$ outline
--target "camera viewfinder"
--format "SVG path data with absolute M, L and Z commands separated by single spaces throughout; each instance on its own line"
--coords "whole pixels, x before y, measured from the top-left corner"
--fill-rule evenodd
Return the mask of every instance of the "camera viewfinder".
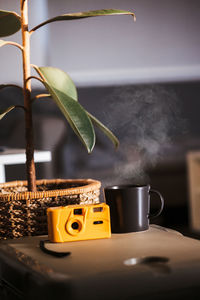
M 93 212 L 102 212 L 103 211 L 103 207 L 99 206 L 101 207 L 95 207 L 93 208 Z
M 78 209 L 74 209 L 74 215 L 82 215 L 83 213 L 82 209 L 80 208 Z

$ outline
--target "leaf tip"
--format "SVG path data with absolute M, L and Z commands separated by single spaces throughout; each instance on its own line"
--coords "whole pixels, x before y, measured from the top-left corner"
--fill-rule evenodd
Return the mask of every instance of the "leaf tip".
M 91 154 L 94 148 L 94 146 L 91 148 L 87 148 L 87 151 L 89 155 Z
M 87 147 L 88 154 L 91 154 L 95 146 L 96 141 L 96 137 L 94 132 L 94 139 L 93 144 L 89 147 Z
M 118 139 L 117 140 L 115 143 L 115 148 L 117 151 L 120 145 L 120 143 Z

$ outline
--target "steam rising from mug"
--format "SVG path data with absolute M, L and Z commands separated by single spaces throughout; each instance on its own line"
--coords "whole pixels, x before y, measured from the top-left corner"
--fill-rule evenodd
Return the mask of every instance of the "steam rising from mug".
M 110 124 L 107 125 L 116 133 L 119 138 L 121 145 L 118 151 L 118 162 L 115 166 L 115 176 L 121 177 L 121 182 L 129 180 L 131 183 L 133 178 L 137 178 L 138 182 L 148 181 L 145 171 L 148 166 L 154 166 L 160 157 L 162 159 L 163 149 L 170 148 L 173 137 L 179 132 L 179 135 L 185 131 L 185 122 L 180 116 L 180 107 L 178 98 L 172 89 L 167 89 L 160 86 L 141 86 L 137 87 L 128 87 L 116 88 L 113 94 L 109 96 L 108 102 L 108 109 L 106 115 L 107 120 L 110 119 Z

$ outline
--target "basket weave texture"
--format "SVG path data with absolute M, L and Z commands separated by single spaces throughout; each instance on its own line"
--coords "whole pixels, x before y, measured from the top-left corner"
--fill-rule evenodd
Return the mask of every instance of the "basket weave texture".
M 101 184 L 99 181 L 89 179 L 58 179 L 54 180 L 37 180 L 37 192 L 27 192 L 27 181 L 14 181 L 0 184 L 0 239 L 14 238 L 33 235 L 42 235 L 47 234 L 47 223 L 46 210 L 48 207 L 63 206 L 73 204 L 90 204 L 99 203 L 100 188 Z

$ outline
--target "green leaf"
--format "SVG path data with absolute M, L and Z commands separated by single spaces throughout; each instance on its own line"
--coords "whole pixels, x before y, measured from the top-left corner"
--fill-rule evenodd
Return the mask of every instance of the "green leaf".
M 89 154 L 93 150 L 95 143 L 95 134 L 93 126 L 91 121 L 84 109 L 75 99 L 77 99 L 77 94 L 76 89 L 70 77 L 66 73 L 59 69 L 50 67 L 39 67 L 33 66 L 43 80 L 43 83 L 62 112 L 68 121 L 70 125 L 85 146 Z
M 58 90 L 64 94 L 68 95 L 69 97 L 73 99 L 77 99 L 78 98 L 77 94 L 77 90 L 75 85 L 70 76 L 66 73 L 60 69 L 52 67 L 40 67 L 39 70 L 42 74 L 49 82 L 51 86 L 56 88 Z M 37 67 L 35 67 L 35 68 L 37 72 Z
M 117 149 L 119 145 L 119 141 L 115 135 L 103 124 L 95 117 L 88 112 L 87 113 L 88 115 L 91 119 L 94 124 L 101 129 L 104 133 L 112 142 Z
M 121 10 L 111 9 L 105 9 L 101 10 L 97 10 L 84 12 L 73 13 L 69 14 L 65 14 L 55 17 L 44 22 L 38 25 L 31 30 L 31 32 L 32 32 L 49 23 L 51 23 L 57 21 L 73 20 L 78 19 L 93 17 L 101 16 L 116 15 L 131 15 L 135 18 L 133 19 L 136 20 L 135 14 L 133 12 Z
M 17 32 L 21 29 L 21 18 L 17 13 L 9 11 L 0 10 L 0 37 L 3 37 L 11 35 Z
M 0 120 L 8 113 L 14 109 L 15 107 L 16 106 L 11 106 L 6 109 L 1 111 L 0 112 Z

